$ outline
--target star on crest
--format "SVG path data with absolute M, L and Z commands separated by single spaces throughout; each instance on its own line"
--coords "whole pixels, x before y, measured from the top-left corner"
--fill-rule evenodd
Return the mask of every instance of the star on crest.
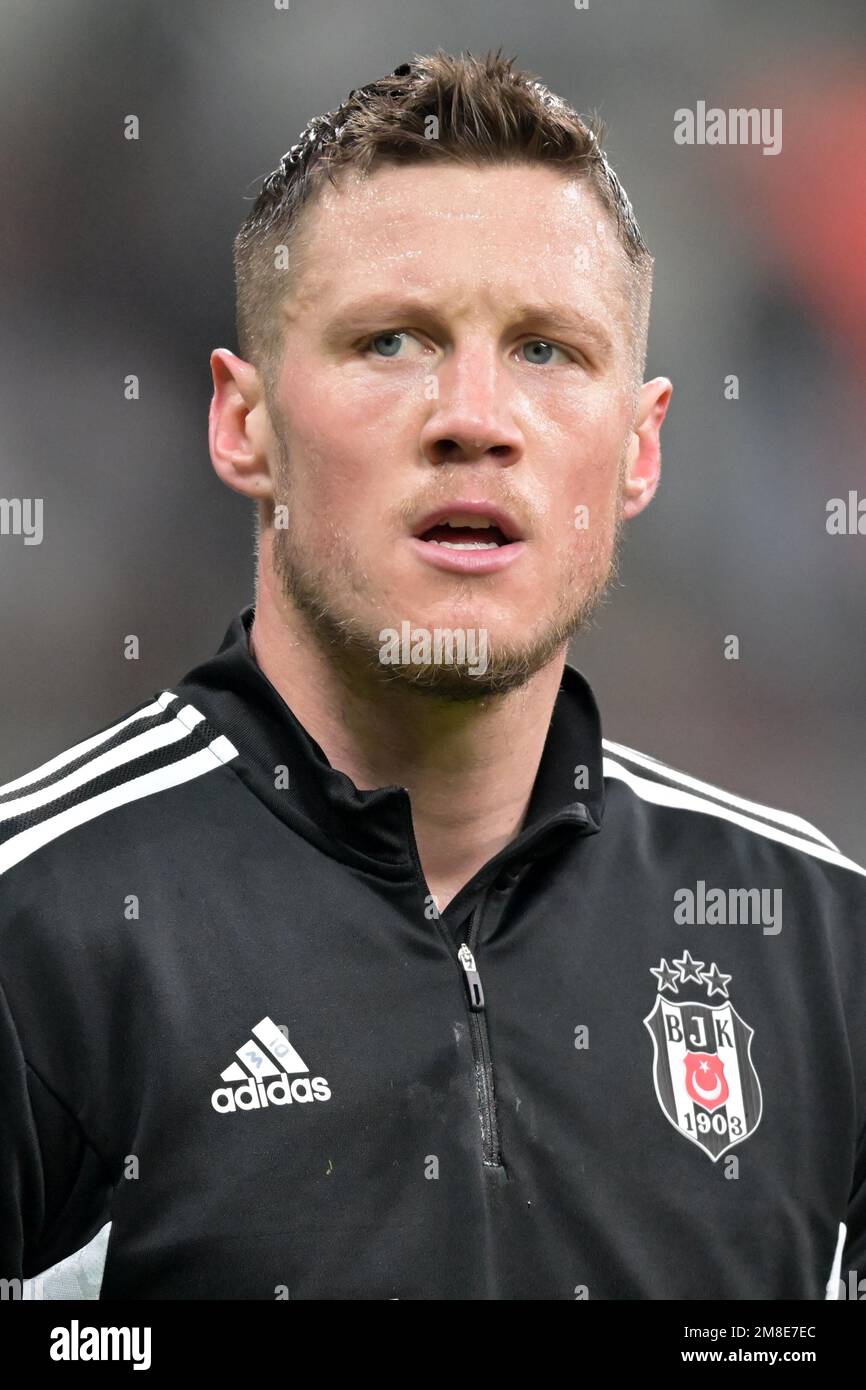
M 681 959 L 674 959 L 673 964 L 679 968 L 681 981 L 685 982 L 691 979 L 700 984 L 702 978 L 701 973 L 705 963 L 695 961 L 687 949 Z
M 716 991 L 726 998 L 730 997 L 726 986 L 733 976 L 720 972 L 715 962 L 712 962 L 709 971 L 703 973 L 701 977 L 707 985 L 710 999 Z
M 650 968 L 650 972 L 657 978 L 658 986 L 656 992 L 660 993 L 665 989 L 669 989 L 674 993 L 678 993 L 678 972 L 670 968 L 665 958 L 661 958 L 660 966 L 656 968 Z

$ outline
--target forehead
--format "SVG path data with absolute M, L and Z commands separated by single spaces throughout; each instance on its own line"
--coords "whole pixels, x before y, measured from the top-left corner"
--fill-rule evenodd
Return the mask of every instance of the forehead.
M 476 167 L 433 162 L 424 165 L 384 166 L 365 178 L 354 171 L 340 171 L 337 189 L 328 183 L 303 213 L 300 231 L 301 271 L 289 303 L 324 310 L 351 295 L 390 288 L 440 293 L 469 306 L 474 298 L 487 290 L 489 298 L 555 298 L 606 319 L 612 334 L 625 318 L 627 291 L 627 261 L 612 218 L 588 182 L 540 165 L 497 165 Z

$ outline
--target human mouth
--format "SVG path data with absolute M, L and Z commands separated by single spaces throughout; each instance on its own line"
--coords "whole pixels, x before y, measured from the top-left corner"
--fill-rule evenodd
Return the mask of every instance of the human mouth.
M 503 532 L 489 520 L 457 515 L 427 529 L 421 538 L 429 543 L 438 545 L 448 549 L 465 550 L 495 549 L 506 542 Z
M 420 556 L 439 568 L 476 573 L 488 573 L 503 568 L 517 559 L 525 547 L 516 522 L 500 508 L 482 501 L 462 501 L 441 506 L 416 524 L 412 541 Z

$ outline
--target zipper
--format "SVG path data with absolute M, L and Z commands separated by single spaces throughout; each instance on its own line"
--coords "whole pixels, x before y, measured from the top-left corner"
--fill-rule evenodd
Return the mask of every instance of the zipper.
M 493 1069 L 489 1041 L 484 990 L 474 953 L 491 888 L 488 886 L 472 914 L 468 939 L 462 942 L 456 955 L 461 966 L 467 999 L 481 1130 L 483 1163 L 487 1166 L 498 1168 L 502 1166 Z M 504 894 L 500 912 L 505 908 Z M 449 943 L 453 952 L 453 943 Z
M 481 1129 L 483 1164 L 493 1168 L 503 1168 L 497 1115 L 494 1079 L 487 1024 L 485 997 L 475 955 L 477 942 L 490 891 L 497 891 L 492 884 L 486 888 L 471 915 L 468 937 L 455 953 L 454 939 L 451 929 L 438 915 L 434 919 L 450 953 L 459 963 L 466 991 Z M 575 823 L 584 827 L 584 831 L 597 828 L 582 803 L 575 803 L 549 816 L 519 837 L 521 850 L 526 854 L 543 839 L 554 824 Z M 427 887 L 414 833 L 411 811 L 407 801 L 407 834 L 419 881 Z M 501 902 L 497 909 L 500 916 L 511 893 L 500 890 Z M 513 853 L 513 842 L 506 848 Z M 519 877 L 519 871 L 512 876 Z

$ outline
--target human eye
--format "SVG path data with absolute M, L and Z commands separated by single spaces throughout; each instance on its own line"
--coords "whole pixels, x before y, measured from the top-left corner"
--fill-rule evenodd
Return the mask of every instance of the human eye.
M 566 362 L 575 362 L 575 357 L 559 346 L 545 339 L 530 339 L 522 345 L 520 351 L 528 348 L 533 349 L 541 348 L 544 353 L 559 353 Z M 528 357 L 524 359 L 535 365 L 551 365 L 551 358 L 547 356 L 542 359 L 535 357 Z
M 421 344 L 417 338 L 406 330 L 386 330 L 367 337 L 359 346 L 362 351 L 371 351 L 376 356 L 387 359 L 397 357 L 404 342 L 412 341 L 421 349 Z M 418 355 L 416 353 L 402 353 L 402 357 Z M 379 345 L 384 345 L 383 350 L 379 350 Z

